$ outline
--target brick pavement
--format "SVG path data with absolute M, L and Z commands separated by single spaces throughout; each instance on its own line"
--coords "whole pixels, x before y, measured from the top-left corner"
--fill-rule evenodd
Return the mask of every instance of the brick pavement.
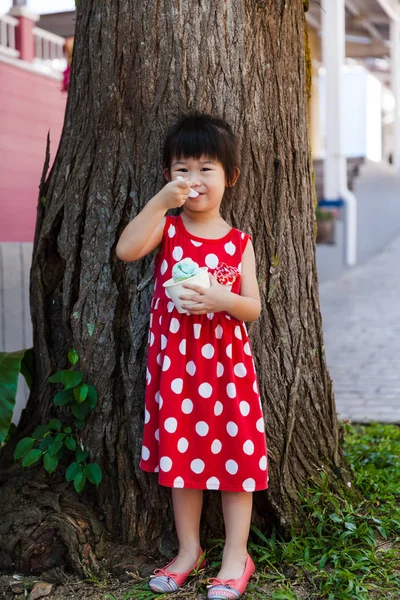
M 384 250 L 365 263 L 352 268 L 335 281 L 324 283 L 320 286 L 320 295 L 327 363 L 333 380 L 337 409 L 340 418 L 347 418 L 357 422 L 379 421 L 383 422 L 400 423 L 400 236 L 388 243 Z

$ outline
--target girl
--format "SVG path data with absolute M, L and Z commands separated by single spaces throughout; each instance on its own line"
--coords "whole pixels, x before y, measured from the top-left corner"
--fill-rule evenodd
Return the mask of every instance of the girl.
M 220 206 L 226 188 L 234 186 L 240 174 L 236 152 L 236 140 L 228 123 L 208 115 L 196 114 L 183 117 L 168 134 L 164 148 L 164 175 L 168 183 L 147 204 L 125 229 L 118 242 L 116 251 L 119 258 L 126 261 L 135 261 L 159 247 L 155 263 L 155 282 L 150 318 L 144 433 L 140 466 L 144 471 L 157 472 L 159 484 L 171 487 L 175 522 L 179 544 L 179 552 L 176 558 L 162 569 L 155 569 L 148 586 L 155 592 L 172 592 L 177 590 L 194 570 L 206 565 L 199 539 L 199 529 L 204 489 L 221 491 L 226 538 L 220 572 L 208 582 L 208 599 L 236 599 L 242 595 L 256 567 L 246 550 L 252 511 L 252 492 L 268 488 L 267 452 L 262 410 L 252 356 L 244 321 L 254 321 L 260 314 L 260 302 L 251 237 L 229 225 L 220 215 Z M 187 312 L 181 315 L 170 300 L 162 284 L 172 277 L 172 267 L 183 258 L 189 258 L 210 271 L 211 287 L 207 289 L 188 283 L 184 285 L 187 292 L 180 297 Z M 184 208 L 179 216 L 165 216 L 166 210 L 178 207 Z M 190 187 L 198 193 L 197 198 L 189 197 Z

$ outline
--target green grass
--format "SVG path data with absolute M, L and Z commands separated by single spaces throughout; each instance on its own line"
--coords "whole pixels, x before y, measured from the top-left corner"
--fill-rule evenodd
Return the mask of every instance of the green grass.
M 257 566 L 257 577 L 250 582 L 243 600 L 369 600 L 398 599 L 400 595 L 400 427 L 373 423 L 367 426 L 353 426 L 344 422 L 345 434 L 343 449 L 353 470 L 353 484 L 362 492 L 363 500 L 356 506 L 329 490 L 329 482 L 326 474 L 321 472 L 319 485 L 303 490 L 301 495 L 302 531 L 292 534 L 290 541 L 281 540 L 275 531 L 268 539 L 254 525 L 249 550 Z M 223 540 L 209 540 L 207 549 L 209 566 L 206 573 L 201 573 L 196 581 L 188 583 L 174 594 L 152 594 L 145 581 L 135 577 L 134 587 L 121 597 L 107 595 L 108 600 L 127 600 L 132 597 L 138 600 L 173 598 L 197 599 L 206 597 L 206 578 L 215 574 L 220 563 L 217 559 L 222 550 Z

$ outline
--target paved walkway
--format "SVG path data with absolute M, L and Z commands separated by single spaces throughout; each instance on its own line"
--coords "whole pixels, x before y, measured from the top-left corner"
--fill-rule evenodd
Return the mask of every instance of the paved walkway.
M 400 423 L 400 237 L 397 237 L 380 253 L 367 262 L 348 271 L 338 279 L 321 285 L 320 292 L 325 344 L 328 366 L 333 379 L 337 409 L 340 418 L 348 418 L 356 422 L 365 422 L 373 420 L 385 422 Z

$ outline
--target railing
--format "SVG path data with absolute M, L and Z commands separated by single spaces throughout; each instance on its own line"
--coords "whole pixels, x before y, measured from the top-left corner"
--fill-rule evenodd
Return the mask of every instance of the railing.
M 18 19 L 8 15 L 0 15 L 0 53 L 5 54 L 12 57 L 18 57 L 20 53 L 16 50 L 15 41 L 15 28 L 18 24 Z
M 62 71 L 67 67 L 67 62 L 64 56 L 64 45 L 65 39 L 62 37 L 37 27 L 36 26 L 33 30 L 35 41 L 35 62 L 48 66 L 58 71 Z

